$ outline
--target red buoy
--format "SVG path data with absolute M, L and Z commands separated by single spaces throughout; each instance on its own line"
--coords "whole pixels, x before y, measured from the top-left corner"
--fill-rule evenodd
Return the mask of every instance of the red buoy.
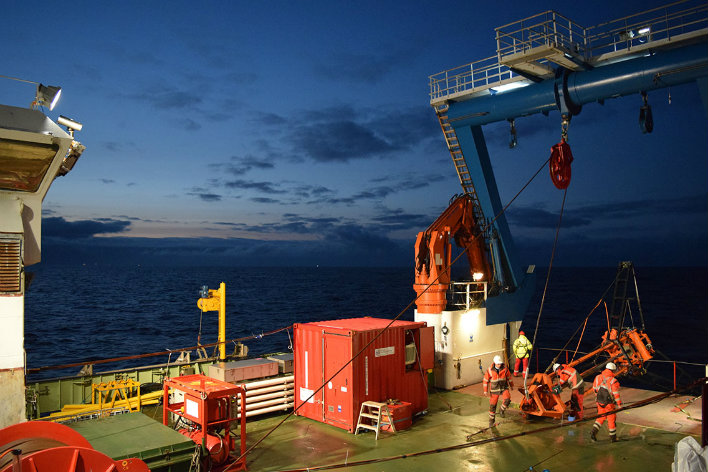
M 573 158 L 570 147 L 566 141 L 563 138 L 562 141 L 551 147 L 551 153 L 549 165 L 551 179 L 554 185 L 559 189 L 566 189 L 570 183 L 571 175 L 571 165 Z

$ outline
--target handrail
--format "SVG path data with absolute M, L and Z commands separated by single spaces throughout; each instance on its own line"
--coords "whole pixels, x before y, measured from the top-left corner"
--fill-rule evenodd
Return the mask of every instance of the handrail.
M 493 56 L 440 72 L 429 76 L 430 102 L 435 104 L 460 95 L 466 95 L 511 82 L 525 80 L 521 77 L 501 62 L 505 57 L 530 50 L 541 45 L 561 47 L 569 53 L 593 65 L 606 59 L 607 53 L 614 57 L 630 53 L 638 47 L 670 41 L 680 36 L 708 32 L 708 5 L 702 0 L 683 0 L 589 27 L 584 27 L 551 10 L 496 28 L 497 55 Z M 550 65 L 548 60 L 540 58 L 537 63 Z
M 448 304 L 458 307 L 465 307 L 468 311 L 470 308 L 481 307 L 487 298 L 487 282 L 481 281 L 468 281 L 464 282 L 451 282 L 450 284 L 449 293 L 452 300 Z M 465 288 L 460 291 L 454 290 L 455 286 L 460 286 Z M 456 300 L 461 295 L 465 297 L 462 302 Z M 476 290 L 471 290 L 473 285 L 476 286 Z

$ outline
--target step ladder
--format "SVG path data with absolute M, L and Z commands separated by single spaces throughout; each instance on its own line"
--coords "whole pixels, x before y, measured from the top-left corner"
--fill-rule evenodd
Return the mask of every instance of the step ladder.
M 461 185 L 465 194 L 470 195 L 473 202 L 473 213 L 476 221 L 480 227 L 483 225 L 484 217 L 479 200 L 474 187 L 473 182 L 454 127 L 450 124 L 448 115 L 449 105 L 445 104 L 434 108 L 449 151 Z
M 381 426 L 389 425 L 392 432 L 396 432 L 392 416 L 386 403 L 382 403 L 371 401 L 364 401 L 361 406 L 360 413 L 355 434 L 358 434 L 360 428 L 376 431 L 376 440 L 378 440 L 379 432 Z M 382 419 L 382 414 L 386 416 Z

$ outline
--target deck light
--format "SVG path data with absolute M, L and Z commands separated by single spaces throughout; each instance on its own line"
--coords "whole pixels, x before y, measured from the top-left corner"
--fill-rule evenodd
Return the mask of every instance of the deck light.
M 475 281 L 479 281 L 483 279 L 484 274 L 480 272 L 475 272 L 473 275 L 473 280 Z
M 490 88 L 493 93 L 499 93 L 527 86 L 530 84 L 528 82 L 516 81 L 517 82 L 512 82 L 504 84 Z
M 61 87 L 57 86 L 46 86 L 38 82 L 5 75 L 0 75 L 0 78 L 3 78 L 20 82 L 28 83 L 37 85 L 35 100 L 30 105 L 31 108 L 35 109 L 39 106 L 49 107 L 50 112 L 55 107 L 61 95 Z
M 36 99 L 35 100 L 34 105 L 43 106 L 48 107 L 50 111 L 53 110 L 61 95 L 61 87 L 55 86 L 46 86 L 40 83 L 37 87 Z
M 650 33 L 651 32 L 651 28 L 650 26 L 646 26 L 639 29 L 638 32 L 639 35 L 646 35 Z

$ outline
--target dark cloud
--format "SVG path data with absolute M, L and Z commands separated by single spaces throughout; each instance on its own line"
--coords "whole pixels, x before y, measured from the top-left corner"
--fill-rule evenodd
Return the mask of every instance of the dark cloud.
M 202 128 L 202 125 L 194 120 L 190 118 L 187 118 L 181 121 L 182 125 L 183 128 L 188 131 L 196 131 Z
M 202 96 L 198 93 L 178 89 L 174 86 L 161 83 L 150 88 L 139 92 L 125 94 L 123 97 L 143 103 L 147 103 L 160 110 L 177 110 L 194 109 L 203 101 Z
M 201 200 L 209 202 L 220 201 L 222 200 L 222 196 L 218 194 L 210 193 L 200 193 L 196 195 L 201 199 Z
M 253 169 L 271 169 L 275 167 L 271 159 L 259 158 L 252 155 L 247 155 L 245 156 L 233 156 L 229 163 L 210 164 L 211 168 L 234 175 L 243 175 Z
M 339 82 L 374 84 L 384 79 L 391 71 L 399 68 L 405 61 L 409 60 L 410 52 L 381 48 L 380 50 L 389 52 L 384 54 L 359 54 L 347 52 L 339 52 L 326 58 L 323 62 L 316 64 L 314 68 L 315 72 L 322 77 Z
M 426 106 L 419 106 L 406 109 L 394 109 L 385 111 L 369 123 L 369 126 L 377 132 L 393 146 L 402 149 L 407 149 L 423 141 L 430 139 L 439 139 L 441 135 L 440 127 L 434 113 Z
M 556 212 L 551 212 L 542 208 L 522 207 L 509 207 L 505 213 L 509 223 L 518 226 L 530 228 L 554 228 L 558 225 L 559 214 Z M 564 228 L 587 226 L 592 223 L 592 219 L 587 217 L 577 216 L 571 211 L 565 211 L 563 215 L 562 224 Z
M 44 217 L 42 224 L 43 237 L 50 238 L 59 238 L 82 239 L 89 238 L 101 234 L 111 234 L 125 232 L 131 225 L 130 221 L 125 221 L 106 218 L 98 220 L 89 220 L 67 221 L 62 217 Z
M 302 125 L 293 131 L 292 140 L 296 152 L 304 154 L 316 161 L 325 162 L 344 162 L 354 159 L 361 159 L 381 156 L 398 149 L 376 135 L 373 130 L 349 120 L 343 120 L 325 123 L 318 123 Z
M 272 198 L 266 197 L 254 197 L 250 199 L 250 200 L 257 203 L 276 204 L 281 202 L 280 201 Z
M 232 189 L 251 190 L 256 190 L 265 193 L 272 193 L 281 194 L 286 193 L 286 190 L 278 189 L 276 184 L 269 182 L 261 182 L 238 179 L 232 181 L 228 181 L 224 183 L 225 186 Z
M 564 212 L 561 225 L 566 228 L 588 226 L 593 223 L 641 217 L 657 217 L 657 215 L 705 215 L 708 210 L 708 195 L 696 195 L 666 199 L 641 199 L 623 202 L 594 204 L 582 206 L 575 208 L 567 208 Z M 536 228 L 555 228 L 558 222 L 559 216 L 558 212 L 552 212 L 539 207 L 510 207 L 506 212 L 509 222 L 521 227 Z
M 595 216 L 610 219 L 628 218 L 638 216 L 649 216 L 665 214 L 705 214 L 708 210 L 708 195 L 695 195 L 664 199 L 641 199 L 624 202 L 595 204 L 584 206 L 572 211 L 589 218 Z
M 209 202 L 214 202 L 222 200 L 222 195 L 211 192 L 209 189 L 205 188 L 198 187 L 194 187 L 189 191 L 186 192 L 187 195 L 194 196 L 204 201 Z
M 288 124 L 288 120 L 282 116 L 278 115 L 274 113 L 258 113 L 255 117 L 255 121 L 259 124 L 267 126 L 283 126 Z
M 270 145 L 264 150 L 271 160 L 284 158 L 294 161 L 303 157 L 320 162 L 344 162 L 360 159 L 383 158 L 411 148 L 422 141 L 438 137 L 439 129 L 434 116 L 427 107 L 422 106 L 403 109 L 396 107 L 385 109 L 358 109 L 350 105 L 340 105 L 332 107 L 303 110 L 291 116 L 284 116 L 272 114 L 260 114 L 256 119 L 258 124 L 268 128 L 270 133 L 282 133 L 284 137 L 280 141 L 290 152 L 278 152 Z
M 293 189 L 292 193 L 297 196 L 307 199 L 311 198 L 315 198 L 319 201 L 324 198 L 335 194 L 335 192 L 327 187 L 316 185 L 299 185 Z
M 384 231 L 407 230 L 411 229 L 420 231 L 425 229 L 435 220 L 435 216 L 412 213 L 407 213 L 400 209 L 396 210 L 386 210 L 371 220 L 378 224 Z

